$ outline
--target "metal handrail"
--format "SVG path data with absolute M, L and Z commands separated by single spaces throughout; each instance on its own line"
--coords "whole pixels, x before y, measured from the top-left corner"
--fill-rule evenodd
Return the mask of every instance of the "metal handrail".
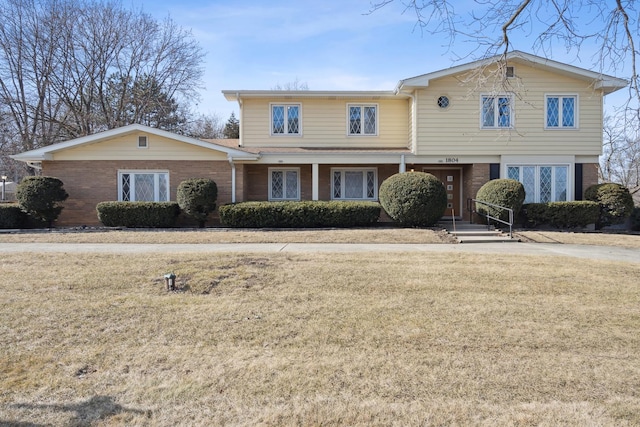
M 473 214 L 475 213 L 488 219 L 487 220 L 488 227 L 490 227 L 490 223 L 489 220 L 493 220 L 509 226 L 509 237 L 513 238 L 512 230 L 514 221 L 513 209 L 501 206 L 491 203 L 470 198 L 467 198 L 467 208 L 469 212 L 470 216 L 470 222 L 473 223 Z M 475 209 L 476 204 L 484 205 L 490 207 L 508 211 L 509 215 L 509 221 L 505 221 L 499 218 L 480 212 Z

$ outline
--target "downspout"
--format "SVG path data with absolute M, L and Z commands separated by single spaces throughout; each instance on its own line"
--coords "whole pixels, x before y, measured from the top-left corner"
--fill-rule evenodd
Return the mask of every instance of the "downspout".
M 411 126 L 412 126 L 411 146 L 411 150 L 412 154 L 417 155 L 417 131 L 418 127 L 417 100 L 417 94 L 408 93 L 407 95 L 409 96 L 412 102 L 411 112 L 412 120 Z
M 238 145 L 239 147 L 243 147 L 243 125 L 244 121 L 243 118 L 243 114 L 242 101 L 239 93 L 237 91 L 236 93 L 236 97 L 239 107 L 239 141 Z
M 236 203 L 236 166 L 233 160 L 233 156 L 229 156 L 229 162 L 231 166 L 231 201 L 232 203 Z
M 403 154 L 402 153 L 401 157 L 399 169 L 399 173 L 403 173 L 407 171 L 406 170 L 405 155 Z

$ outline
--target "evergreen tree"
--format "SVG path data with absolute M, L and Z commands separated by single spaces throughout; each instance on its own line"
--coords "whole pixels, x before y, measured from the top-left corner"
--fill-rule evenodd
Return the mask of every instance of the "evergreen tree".
M 239 120 L 236 118 L 234 113 L 232 112 L 230 117 L 228 121 L 225 126 L 223 133 L 224 134 L 224 138 L 229 139 L 239 139 Z

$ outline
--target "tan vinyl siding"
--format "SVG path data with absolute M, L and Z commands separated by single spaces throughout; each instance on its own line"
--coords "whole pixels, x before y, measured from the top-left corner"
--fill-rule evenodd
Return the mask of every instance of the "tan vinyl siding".
M 380 147 L 389 148 L 393 147 L 404 148 L 409 144 L 409 101 L 405 99 L 360 99 L 351 101 L 342 99 L 338 100 L 312 98 L 314 99 L 288 99 L 278 103 L 284 104 L 297 103 L 301 105 L 301 136 L 289 135 L 271 136 L 270 119 L 271 115 L 270 110 L 271 101 L 267 99 L 243 99 L 242 141 L 245 147 L 312 147 L 325 148 L 332 147 L 355 148 L 362 147 L 373 148 Z M 347 104 L 374 104 L 378 106 L 378 136 L 347 136 Z
M 227 154 L 194 145 L 171 139 L 149 134 L 129 134 L 109 140 L 68 149 L 54 154 L 54 160 L 162 160 L 166 159 L 179 160 L 227 160 Z M 138 136 L 147 136 L 148 148 L 138 148 Z
M 430 86 L 418 92 L 418 155 L 451 155 L 455 156 L 474 155 L 600 155 L 602 132 L 602 94 L 590 88 L 590 82 L 540 70 L 521 64 L 514 64 L 517 78 L 508 80 L 516 94 L 513 122 L 513 129 L 480 129 L 480 97 L 482 93 L 506 93 L 506 90 L 493 90 L 489 88 L 474 89 L 471 85 L 462 84 L 463 76 L 451 76 L 431 82 Z M 545 94 L 578 94 L 578 129 L 545 130 Z M 446 110 L 437 107 L 437 98 L 446 94 L 452 102 Z

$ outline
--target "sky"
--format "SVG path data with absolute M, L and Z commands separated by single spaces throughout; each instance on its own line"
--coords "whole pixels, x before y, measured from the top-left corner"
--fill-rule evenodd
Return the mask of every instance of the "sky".
M 458 37 L 452 44 L 446 34 L 436 35 L 424 33 L 417 27 L 415 14 L 406 10 L 398 0 L 373 13 L 371 0 L 208 0 L 124 0 L 125 4 L 138 8 L 160 20 L 169 16 L 175 23 L 190 31 L 206 53 L 204 85 L 196 110 L 204 114 L 215 114 L 225 122 L 233 111 L 238 116 L 238 104 L 225 100 L 221 90 L 267 90 L 296 81 L 307 84 L 309 90 L 393 90 L 399 80 L 440 70 L 476 59 L 472 57 L 459 60 L 472 51 L 474 47 Z M 561 47 L 553 50 L 553 59 L 596 71 L 588 46 L 578 55 Z M 515 49 L 537 54 L 532 48 L 531 29 L 525 29 L 514 37 Z M 457 14 L 470 13 L 475 3 L 471 0 L 454 1 Z M 493 37 L 499 33 L 487 29 L 486 36 Z M 610 98 L 609 107 L 618 101 Z M 625 77 L 618 72 L 616 76 Z

